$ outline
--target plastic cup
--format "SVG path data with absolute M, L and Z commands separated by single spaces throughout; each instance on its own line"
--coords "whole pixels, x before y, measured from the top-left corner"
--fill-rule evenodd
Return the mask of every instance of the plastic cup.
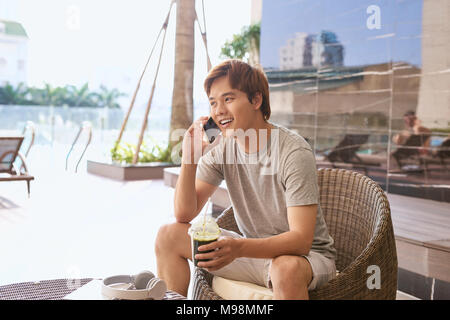
M 208 244 L 218 240 L 220 233 L 220 228 L 212 217 L 209 217 L 205 219 L 201 219 L 190 227 L 188 232 L 191 238 L 192 256 L 192 260 L 196 268 L 199 261 L 210 261 L 210 259 L 195 259 L 195 255 L 201 253 L 206 253 L 211 252 L 214 250 L 204 251 L 199 251 L 198 249 L 200 246 Z

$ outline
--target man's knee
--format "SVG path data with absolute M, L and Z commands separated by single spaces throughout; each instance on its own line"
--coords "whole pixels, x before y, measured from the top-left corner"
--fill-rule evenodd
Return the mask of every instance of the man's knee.
M 155 250 L 157 255 L 163 252 L 169 250 L 174 251 L 184 246 L 181 244 L 186 241 L 187 231 L 190 225 L 189 224 L 174 222 L 176 223 L 167 224 L 160 227 L 158 231 L 155 243 Z
M 308 261 L 304 257 L 294 256 L 289 256 L 280 256 L 273 259 L 270 271 L 271 278 L 273 284 L 279 284 L 283 286 L 288 285 L 303 285 L 308 286 L 309 283 L 312 277 L 312 273 L 311 268 Z

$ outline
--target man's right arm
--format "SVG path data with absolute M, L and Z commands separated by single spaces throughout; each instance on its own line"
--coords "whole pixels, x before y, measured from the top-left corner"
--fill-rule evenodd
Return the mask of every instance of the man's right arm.
M 177 222 L 188 223 L 196 217 L 203 207 L 209 198 L 215 191 L 218 187 L 202 181 L 196 178 L 197 164 L 182 164 L 180 174 L 176 184 L 174 201 L 175 217 Z
M 211 144 L 203 139 L 205 135 L 203 127 L 210 117 L 204 115 L 193 123 L 186 132 L 183 138 L 182 152 L 182 161 L 180 174 L 175 189 L 174 207 L 175 213 L 175 217 L 178 222 L 188 223 L 196 217 L 206 202 L 209 197 L 210 197 L 218 187 L 202 181 L 196 178 L 196 173 L 199 160 L 201 156 L 207 153 L 207 149 L 213 148 L 220 140 L 220 136 Z

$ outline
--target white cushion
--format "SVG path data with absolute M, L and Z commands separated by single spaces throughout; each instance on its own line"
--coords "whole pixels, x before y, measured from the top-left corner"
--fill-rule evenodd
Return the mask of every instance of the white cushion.
M 218 276 L 214 276 L 212 283 L 212 288 L 214 292 L 226 300 L 273 300 L 273 293 L 271 289 L 264 287 L 251 283 L 226 279 Z
M 251 283 L 245 282 L 226 279 L 218 276 L 214 276 L 212 283 L 212 288 L 214 292 L 226 300 L 273 300 L 273 292 L 271 289 Z M 339 276 L 339 271 L 336 271 L 336 276 Z

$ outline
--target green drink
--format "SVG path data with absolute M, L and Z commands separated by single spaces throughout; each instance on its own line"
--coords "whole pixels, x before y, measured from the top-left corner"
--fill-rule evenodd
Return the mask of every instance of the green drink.
M 204 251 L 199 251 L 198 249 L 200 246 L 208 244 L 218 240 L 220 234 L 220 230 L 214 219 L 211 217 L 207 217 L 209 218 L 205 218 L 191 226 L 188 232 L 191 237 L 192 257 L 192 261 L 196 267 L 199 261 L 208 261 L 211 259 L 195 259 L 195 255 L 199 253 L 204 253 L 211 252 L 214 250 Z

